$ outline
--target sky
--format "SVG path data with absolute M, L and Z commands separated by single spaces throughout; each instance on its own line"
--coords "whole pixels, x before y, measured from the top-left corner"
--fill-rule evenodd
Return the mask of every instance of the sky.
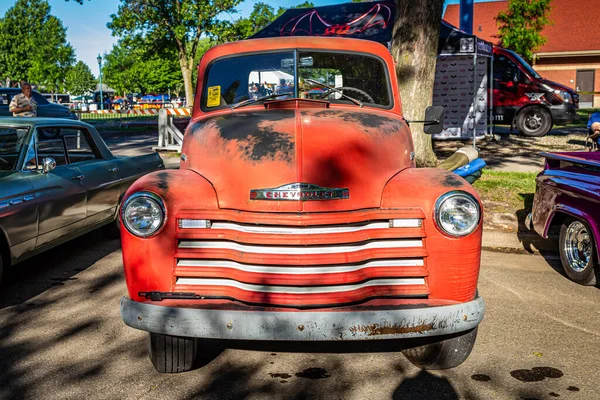
M 118 38 L 112 36 L 106 25 L 110 20 L 110 15 L 117 12 L 120 0 L 86 0 L 82 6 L 72 1 L 67 2 L 63 0 L 48 0 L 52 8 L 51 14 L 59 18 L 67 29 L 67 39 L 75 49 L 77 60 L 81 60 L 87 64 L 94 75 L 98 75 L 98 64 L 96 60 L 98 54 L 109 52 L 113 44 L 117 43 Z M 232 15 L 232 19 L 248 16 L 251 11 L 256 0 L 245 0 L 238 8 L 241 13 Z M 304 0 L 260 0 L 276 8 L 293 6 L 302 2 Z M 0 0 L 0 17 L 17 1 L 15 0 Z M 311 0 L 317 6 L 343 3 L 350 0 Z M 446 0 L 446 4 L 457 4 L 460 0 Z

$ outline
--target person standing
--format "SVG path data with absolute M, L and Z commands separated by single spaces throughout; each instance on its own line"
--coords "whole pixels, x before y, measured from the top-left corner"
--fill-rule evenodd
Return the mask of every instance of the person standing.
M 13 113 L 13 116 L 18 117 L 35 117 L 37 114 L 38 103 L 32 98 L 32 90 L 31 86 L 27 81 L 21 85 L 22 92 L 12 98 L 9 107 L 9 111 Z

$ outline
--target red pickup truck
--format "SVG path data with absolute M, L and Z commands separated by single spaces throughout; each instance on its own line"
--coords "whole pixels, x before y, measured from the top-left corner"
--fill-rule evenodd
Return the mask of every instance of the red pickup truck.
M 484 302 L 477 294 L 482 232 L 482 208 L 476 191 L 461 177 L 440 169 L 416 168 L 410 129 L 403 116 L 394 62 L 385 45 L 365 40 L 317 37 L 289 37 L 249 40 L 216 46 L 207 52 L 200 63 L 193 117 L 185 133 L 180 168 L 151 174 L 135 182 L 126 194 L 121 211 L 123 258 L 129 297 L 121 300 L 121 316 L 127 325 L 150 333 L 150 358 L 159 372 L 179 372 L 189 370 L 215 339 L 277 341 L 344 341 L 402 339 L 387 341 L 390 351 L 402 351 L 415 364 L 423 368 L 451 368 L 463 362 L 471 352 L 484 311 Z

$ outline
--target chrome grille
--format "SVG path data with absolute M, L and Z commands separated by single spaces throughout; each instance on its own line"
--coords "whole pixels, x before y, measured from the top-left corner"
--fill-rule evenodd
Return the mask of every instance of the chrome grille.
M 179 224 L 179 240 L 174 271 L 175 279 L 174 292 L 192 292 L 200 296 L 228 298 L 250 303 L 287 306 L 335 305 L 364 301 L 371 298 L 394 297 L 422 298 L 428 296 L 427 279 L 426 250 L 424 246 L 425 231 L 421 219 L 409 218 L 360 221 L 348 224 L 310 225 L 301 226 L 281 225 L 245 224 L 232 221 L 210 221 L 208 219 L 198 223 Z M 199 226 L 187 229 L 180 226 Z

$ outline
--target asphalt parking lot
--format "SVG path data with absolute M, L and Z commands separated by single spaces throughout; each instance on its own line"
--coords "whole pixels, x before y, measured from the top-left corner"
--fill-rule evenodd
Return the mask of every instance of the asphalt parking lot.
M 327 399 L 550 399 L 597 399 L 597 384 L 600 380 L 598 341 L 600 337 L 600 289 L 593 287 L 581 287 L 567 280 L 558 270 L 557 261 L 537 256 L 484 252 L 479 291 L 486 301 L 487 310 L 474 351 L 465 364 L 453 370 L 434 372 L 419 371 L 393 350 L 395 342 L 379 342 L 373 345 L 339 343 L 320 345 L 231 343 L 232 348 L 215 352 L 213 361 L 199 370 L 177 375 L 162 375 L 155 372 L 146 354 L 146 334 L 126 327 L 119 318 L 119 300 L 126 292 L 122 271 L 119 241 L 105 239 L 100 232 L 94 232 L 27 261 L 9 273 L 0 289 L 0 398 L 5 399 L 108 399 L 186 399 L 197 398 L 220 399 L 263 398 L 288 399 L 318 398 Z
M 217 348 L 207 354 L 213 361 L 200 369 L 179 375 L 162 375 L 155 372 L 146 354 L 146 334 L 126 327 L 119 317 L 119 299 L 126 294 L 119 241 L 106 239 L 100 232 L 93 232 L 27 261 L 8 273 L 0 288 L 0 399 L 189 399 L 196 398 L 219 399 L 265 398 L 286 399 L 320 398 L 325 399 L 597 399 L 597 384 L 600 380 L 600 348 L 600 288 L 578 286 L 565 278 L 556 259 L 539 256 L 483 252 L 480 289 L 487 308 L 474 351 L 465 364 L 453 370 L 433 372 L 420 371 L 405 360 L 393 342 L 378 342 L 367 346 L 363 343 L 289 344 L 229 343 L 228 349 Z M 151 133 L 134 133 L 125 137 L 105 135 L 106 142 L 118 154 L 137 154 L 149 150 L 157 138 Z M 174 167 L 178 158 L 170 158 Z

